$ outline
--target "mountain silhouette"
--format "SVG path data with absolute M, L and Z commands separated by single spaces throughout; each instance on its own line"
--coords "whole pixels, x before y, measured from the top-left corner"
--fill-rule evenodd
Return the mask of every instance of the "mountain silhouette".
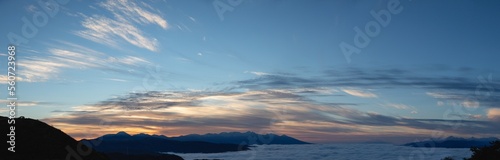
M 9 118 L 0 116 L 0 135 L 6 135 L 11 133 L 10 127 L 14 126 L 15 142 L 14 152 L 8 151 L 7 148 L 12 146 L 8 143 L 4 143 L 11 137 L 7 136 L 2 136 L 3 139 L 2 148 L 5 148 L 0 151 L 0 160 L 6 160 L 184 160 L 180 157 L 175 155 L 154 153 L 150 154 L 140 154 L 132 153 L 128 154 L 122 153 L 106 153 L 98 152 L 82 142 L 77 141 L 62 131 L 38 120 L 27 118 L 14 118 L 15 124 L 12 125 L 8 123 Z
M 250 145 L 259 144 L 311 144 L 285 135 L 267 134 L 259 134 L 252 132 L 233 132 L 211 133 L 202 135 L 196 134 L 192 134 L 176 137 L 169 137 L 161 135 L 150 135 L 142 133 L 134 135 L 130 135 L 125 132 L 121 131 L 115 134 L 110 134 L 104 135 L 95 139 L 82 140 L 82 142 L 100 152 L 107 153 L 119 153 L 128 154 L 132 153 L 137 154 L 152 154 L 162 152 L 189 153 L 215 153 L 235 151 L 248 150 Z M 93 141 L 99 141 L 99 145 L 94 145 L 90 143 Z
M 302 141 L 286 135 L 266 134 L 258 134 L 254 132 L 243 132 L 245 133 L 237 132 L 233 132 L 211 133 L 202 135 L 196 134 L 192 134 L 176 137 L 169 138 L 173 140 L 184 141 L 201 141 L 215 143 L 241 144 L 253 145 L 256 144 L 262 145 L 263 144 L 310 144 L 310 143 Z
M 152 135 L 144 134 L 130 135 L 125 132 L 104 135 L 95 139 L 85 139 L 77 141 L 65 133 L 58 129 L 38 120 L 27 118 L 14 118 L 16 124 L 12 125 L 8 123 L 9 118 L 0 116 L 0 135 L 6 135 L 11 134 L 10 126 L 15 126 L 15 152 L 8 151 L 6 148 L 12 147 L 9 143 L 5 143 L 11 137 L 7 136 L 2 136 L 4 141 L 2 144 L 1 159 L 17 160 L 44 159 L 57 160 L 150 160 L 183 160 L 178 156 L 164 153 L 170 152 L 181 153 L 215 153 L 235 151 L 249 150 L 249 145 L 258 144 L 309 144 L 307 143 L 285 135 L 265 134 L 259 134 L 252 132 L 228 132 L 204 134 L 205 135 L 192 134 L 176 137 L 168 137 L 161 135 Z
M 482 147 L 490 145 L 490 142 L 493 141 L 498 140 L 498 138 L 473 138 L 475 137 L 469 138 L 463 138 L 450 136 L 450 137 L 443 139 L 433 139 L 429 140 L 410 143 L 404 144 L 405 146 L 418 147 L 430 147 L 451 148 L 465 148 L 478 147 Z
M 26 118 L 14 118 L 15 124 L 12 125 L 8 123 L 9 118 L 0 116 L 0 133 L 2 141 L 1 157 L 0 159 L 13 160 L 25 160 L 40 159 L 61 160 L 68 159 L 75 160 L 73 159 L 82 160 L 109 160 L 108 157 L 89 148 L 58 129 L 46 124 L 46 123 L 37 120 Z M 13 126 L 15 130 L 13 130 L 15 135 L 15 145 L 14 152 L 8 151 L 7 148 L 12 146 L 8 143 L 6 143 L 11 136 L 5 136 L 11 132 L 10 127 Z
M 234 151 L 249 150 L 248 145 L 228 144 L 218 143 L 214 143 L 198 141 L 181 141 L 173 140 L 165 136 L 151 135 L 144 134 L 130 135 L 124 132 L 119 132 L 115 134 L 109 134 L 93 139 L 88 140 L 86 139 L 82 140 L 83 143 L 91 147 L 100 152 L 108 153 L 139 154 L 156 154 L 162 152 L 191 153 L 216 153 Z M 98 145 L 93 144 L 92 142 L 99 142 Z

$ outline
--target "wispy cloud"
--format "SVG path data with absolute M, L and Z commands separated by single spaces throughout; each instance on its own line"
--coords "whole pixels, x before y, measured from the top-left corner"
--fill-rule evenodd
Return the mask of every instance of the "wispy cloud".
M 401 110 L 410 110 L 412 114 L 414 114 L 418 113 L 417 109 L 415 107 L 408 105 L 404 104 L 390 103 L 386 103 L 388 104 L 383 104 L 383 106 L 389 107 Z
M 16 106 L 24 107 L 35 106 L 39 104 L 40 104 L 40 102 L 32 101 L 16 101 Z M 11 101 L 7 100 L 0 100 L 0 104 L 7 104 Z
M 159 15 L 147 10 L 146 8 L 152 9 L 153 7 L 145 3 L 138 4 L 133 1 L 125 0 L 113 1 L 115 0 L 109 0 L 105 2 L 99 4 L 106 9 L 113 13 L 115 17 L 121 21 L 133 21 L 140 24 L 156 24 L 164 29 L 168 29 L 168 24 L 166 20 Z M 160 11 L 155 11 L 158 12 Z
M 196 19 L 190 16 L 188 16 L 188 17 L 191 21 L 196 22 Z
M 409 88 L 413 89 L 417 88 L 425 90 L 427 95 L 443 102 L 453 101 L 457 101 L 458 105 L 468 105 L 472 103 L 462 103 L 467 100 L 480 102 L 479 105 L 487 107 L 497 107 L 496 104 L 500 103 L 500 94 L 497 92 L 486 92 L 490 90 L 481 90 L 482 96 L 478 97 L 477 90 L 479 85 L 484 85 L 493 88 L 500 88 L 500 83 L 487 81 L 485 85 L 474 76 L 469 77 L 453 76 L 445 76 L 447 75 L 429 77 L 425 76 L 416 76 L 419 74 L 408 74 L 410 71 L 403 69 L 373 69 L 343 68 L 341 69 L 331 69 L 318 74 L 309 73 L 310 76 L 301 76 L 293 74 L 259 74 L 260 77 L 232 82 L 240 88 L 255 90 L 273 88 L 291 88 L 332 87 L 346 89 L 346 93 L 354 96 L 365 97 L 374 97 L 379 95 L 366 90 L 366 88 L 375 89 L 380 89 Z M 439 71 L 449 73 L 462 72 L 460 69 L 448 69 Z M 425 70 L 421 72 L 432 72 L 436 69 L 430 70 Z M 468 70 L 468 74 L 473 71 Z M 416 72 L 414 69 L 412 72 Z
M 269 73 L 261 72 L 251 71 L 253 72 L 249 72 L 249 73 L 259 76 L 272 75 Z
M 343 92 L 344 90 L 344 92 L 353 96 L 365 98 L 376 98 L 379 97 L 375 94 L 368 91 L 364 91 L 357 89 L 342 89 Z
M 47 59 L 38 59 L 27 58 L 20 60 L 17 65 L 18 65 L 20 69 L 19 74 L 22 79 L 24 79 L 29 82 L 40 82 L 49 80 L 51 78 L 57 77 L 57 76 L 61 69 L 62 68 L 70 67 L 65 63 L 55 62 L 51 60 Z
M 127 80 L 112 78 L 105 78 L 103 79 L 113 81 L 120 82 L 129 82 Z
M 158 51 L 159 41 L 155 38 L 149 36 L 136 25 L 155 24 L 166 30 L 168 27 L 167 21 L 158 14 L 156 14 L 145 8 L 152 8 L 145 3 L 138 4 L 132 1 L 125 0 L 115 1 L 109 0 L 98 5 L 112 13 L 115 17 L 111 18 L 101 15 L 85 16 L 81 24 L 86 30 L 76 31 L 75 34 L 79 36 L 98 43 L 102 43 L 114 47 L 119 47 L 119 39 L 138 47 L 147 49 L 154 52 Z
M 0 75 L 0 84 L 8 84 L 9 82 L 8 78 L 10 78 L 6 75 Z M 15 76 L 15 81 L 18 82 L 26 82 L 27 80 L 21 77 L 17 76 Z
M 183 23 L 178 23 L 180 24 L 176 24 L 176 26 L 179 30 L 184 31 L 192 32 L 192 31 L 188 26 Z
M 76 32 L 76 36 L 77 35 L 82 37 L 99 43 L 103 43 L 114 47 L 118 46 L 116 38 L 118 38 L 138 47 L 147 49 L 153 51 L 157 51 L 158 43 L 157 39 L 148 37 L 139 29 L 133 25 L 128 22 L 117 21 L 106 17 L 100 16 L 94 16 L 85 19 L 82 23 L 86 30 Z
M 472 100 L 466 99 L 462 102 L 462 106 L 469 108 L 478 108 L 480 104 L 480 102 Z
M 19 75 L 18 80 L 30 82 L 42 82 L 54 78 L 58 78 L 58 75 L 65 69 L 96 69 L 129 75 L 134 75 L 131 71 L 142 66 L 152 65 L 152 63 L 142 58 L 131 56 L 124 56 L 112 57 L 100 52 L 75 44 L 64 42 L 65 48 L 49 48 L 47 51 L 47 56 L 42 58 L 38 57 L 27 57 L 18 61 L 19 71 Z
M 384 105 L 387 106 L 398 109 L 405 110 L 412 108 L 413 108 L 413 107 L 403 104 L 398 104 L 391 103 Z
M 433 98 L 442 99 L 462 99 L 462 97 L 455 94 L 448 93 L 432 92 L 426 92 L 427 95 L 433 97 Z

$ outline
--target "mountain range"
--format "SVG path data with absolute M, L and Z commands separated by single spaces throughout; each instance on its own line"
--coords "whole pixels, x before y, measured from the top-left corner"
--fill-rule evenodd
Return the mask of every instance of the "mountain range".
M 170 139 L 164 136 L 151 135 L 141 134 L 134 135 L 130 135 L 124 132 L 119 132 L 115 134 L 110 134 L 99 137 L 95 139 L 83 139 L 82 142 L 98 151 L 108 153 L 116 152 L 123 153 L 149 154 L 163 152 L 190 153 L 216 153 L 233 151 L 237 151 L 248 150 L 248 145 L 226 144 L 218 143 L 214 143 L 199 141 L 179 141 Z
M 85 160 L 89 159 L 96 160 L 120 160 L 124 159 L 131 160 L 139 159 L 143 160 L 154 159 L 163 160 L 161 159 L 179 160 L 183 159 L 177 155 L 163 154 L 167 152 L 186 153 L 216 153 L 234 151 L 250 150 L 250 145 L 259 144 L 309 144 L 307 143 L 285 135 L 267 134 L 259 134 L 252 132 L 233 132 L 211 133 L 202 135 L 196 134 L 192 134 L 175 137 L 169 137 L 162 135 L 154 135 L 142 134 L 130 135 L 125 132 L 119 132 L 115 134 L 109 134 L 93 139 L 85 139 L 78 141 L 60 130 L 56 128 L 38 120 L 27 118 L 14 118 L 16 124 L 9 124 L 7 117 L 0 116 L 0 134 L 5 135 L 11 134 L 10 126 L 15 126 L 15 153 L 5 149 L 1 151 L 2 158 L 15 160 L 20 159 L 70 159 Z M 11 147 L 9 143 L 3 143 L 3 148 Z M 4 136 L 3 140 L 8 141 L 9 136 Z
M 189 153 L 218 153 L 223 152 L 249 150 L 249 145 L 260 144 L 310 144 L 285 135 L 267 134 L 259 134 L 252 132 L 247 132 L 243 133 L 237 132 L 228 132 L 204 134 L 204 135 L 193 134 L 176 137 L 169 137 L 161 135 L 151 135 L 140 133 L 142 134 L 130 135 L 124 131 L 113 134 L 109 134 L 93 139 L 84 139 L 82 142 L 98 151 L 107 153 L 116 152 L 124 153 L 122 152 L 144 153 L 146 154 L 162 152 Z M 99 142 L 95 144 L 91 142 Z
M 169 138 L 173 140 L 184 141 L 202 141 L 214 143 L 244 144 L 251 145 L 257 144 L 259 145 L 266 144 L 310 144 L 310 143 L 302 141 L 286 135 L 266 134 L 256 134 L 258 133 L 248 131 L 243 133 L 239 132 L 232 132 L 212 133 L 200 135 L 198 134 L 192 134 L 176 137 Z

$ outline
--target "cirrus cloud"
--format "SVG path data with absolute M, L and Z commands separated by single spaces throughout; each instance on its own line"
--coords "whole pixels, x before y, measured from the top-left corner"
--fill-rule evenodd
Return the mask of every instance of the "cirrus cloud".
M 84 20 L 80 23 L 86 29 L 74 32 L 74 34 L 83 38 L 99 43 L 105 44 L 109 46 L 117 48 L 120 44 L 119 41 L 124 41 L 137 47 L 146 49 L 154 52 L 158 51 L 159 43 L 157 39 L 146 34 L 138 25 L 155 24 L 159 26 L 163 29 L 168 29 L 168 23 L 161 15 L 153 13 L 151 6 L 145 3 L 138 4 L 133 1 L 124 0 L 116 1 L 109 0 L 98 4 L 103 8 L 114 15 L 114 17 L 109 17 L 102 15 L 83 16 Z
M 365 91 L 357 89 L 343 89 L 341 90 L 348 94 L 353 96 L 365 98 L 376 98 L 379 97 L 375 94 L 368 91 Z
M 56 79 L 64 69 L 96 69 L 129 75 L 135 75 L 132 71 L 145 65 L 152 65 L 152 63 L 142 58 L 131 56 L 124 56 L 112 57 L 103 53 L 73 43 L 63 42 L 64 47 L 49 48 L 46 52 L 47 56 L 43 58 L 35 57 L 26 57 L 18 61 L 19 71 L 17 79 L 18 81 L 33 82 L 44 82 L 51 79 Z

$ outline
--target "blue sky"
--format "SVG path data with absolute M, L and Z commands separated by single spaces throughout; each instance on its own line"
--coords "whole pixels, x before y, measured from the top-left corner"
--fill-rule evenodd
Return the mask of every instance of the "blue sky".
M 374 141 L 403 142 L 421 138 L 453 136 L 498 137 L 500 113 L 497 75 L 500 46 L 497 39 L 500 35 L 500 3 L 495 1 L 419 1 L 395 0 L 361 1 L 339 0 L 310 2 L 303 0 L 284 1 L 244 0 L 231 2 L 222 0 L 206 1 L 157 0 L 143 1 L 85 1 L 70 0 L 45 3 L 34 1 L 0 1 L 2 23 L 0 27 L 3 37 L 0 41 L 6 48 L 0 52 L 6 64 L 7 45 L 14 43 L 17 47 L 19 115 L 36 118 L 55 126 L 77 138 L 88 138 L 124 130 L 128 132 L 175 135 L 229 131 L 271 132 L 290 135 L 308 141 L 324 143 Z M 370 40 L 363 46 L 356 46 L 360 36 L 355 28 L 359 28 Z M 341 47 L 343 43 L 358 48 L 360 53 L 345 54 Z M 383 15 L 380 22 L 371 12 Z M 0 112 L 6 116 L 8 110 L 4 107 Z M 5 64 L 0 69 L 6 70 Z

